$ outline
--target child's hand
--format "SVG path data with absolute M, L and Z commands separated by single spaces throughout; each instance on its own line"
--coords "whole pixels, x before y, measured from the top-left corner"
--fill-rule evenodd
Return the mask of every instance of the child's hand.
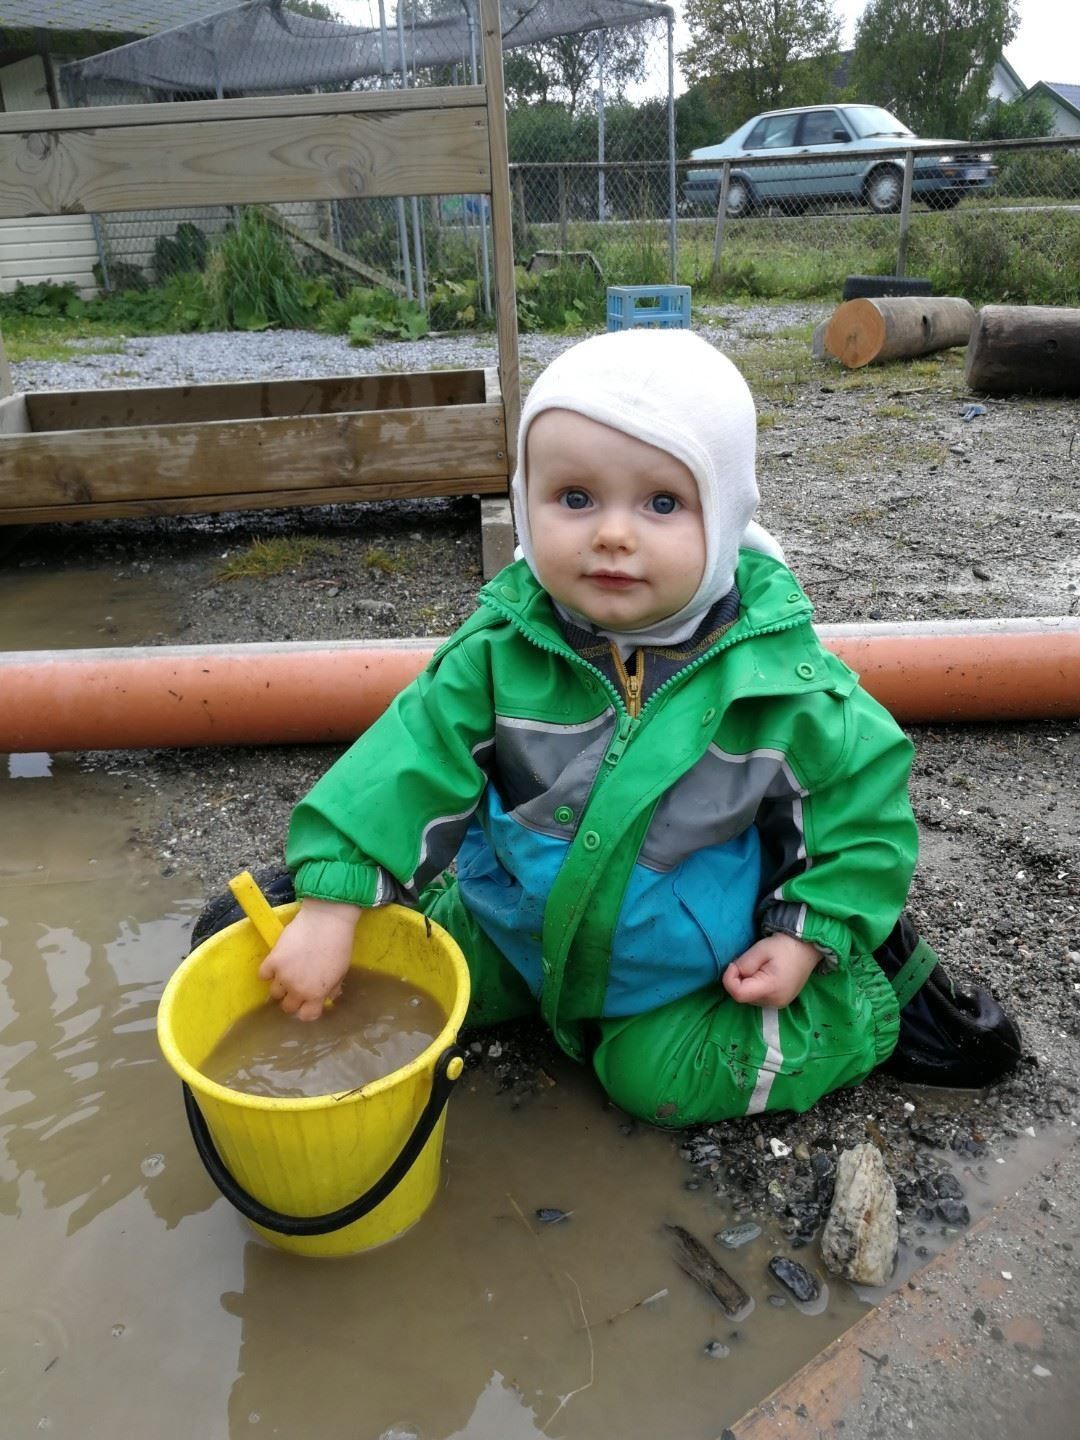
M 821 953 L 814 945 L 777 932 L 763 938 L 729 964 L 723 972 L 722 981 L 727 993 L 738 1003 L 781 1008 L 786 1007 L 796 998 L 821 959 Z
M 350 965 L 356 926 L 362 912 L 361 907 L 316 899 L 304 899 L 296 915 L 259 968 L 259 978 L 270 981 L 270 998 L 279 1002 L 282 1010 L 305 1021 L 317 1019 L 322 1013 L 325 1000 L 340 995 L 342 981 Z

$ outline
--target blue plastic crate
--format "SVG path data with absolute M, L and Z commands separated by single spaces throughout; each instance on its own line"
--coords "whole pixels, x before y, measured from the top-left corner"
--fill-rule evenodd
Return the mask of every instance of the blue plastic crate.
M 616 286 L 607 288 L 607 331 L 618 331 L 643 326 L 658 328 L 691 328 L 691 287 L 666 283 L 658 285 Z

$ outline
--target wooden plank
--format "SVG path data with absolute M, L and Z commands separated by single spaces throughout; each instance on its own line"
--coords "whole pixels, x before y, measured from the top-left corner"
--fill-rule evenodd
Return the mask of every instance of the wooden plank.
M 430 479 L 464 481 L 505 471 L 505 427 L 501 407 L 478 405 L 115 429 L 50 432 L 0 440 L 0 508 L 138 500 L 244 492 L 254 495 L 271 489 L 316 490 L 335 485 L 407 484 Z
M 32 428 L 35 432 L 83 430 L 217 421 L 283 418 L 294 416 L 498 403 L 486 393 L 484 370 L 458 370 L 354 375 L 179 386 L 33 392 L 26 397 Z
M 296 241 L 329 259 L 336 264 L 357 274 L 368 283 L 388 289 L 402 297 L 406 294 L 405 287 L 392 277 L 366 264 L 315 234 L 304 230 L 283 216 L 271 206 L 257 206 L 260 212 L 268 222 Z
M 0 508 L 0 526 L 79 521 L 209 513 L 413 498 L 431 498 L 460 495 L 507 494 L 507 477 L 505 473 L 462 479 L 409 480 L 348 486 L 321 487 L 316 489 L 264 491 L 258 494 L 242 493 L 191 496 L 174 499 L 146 499 L 117 502 L 36 506 L 8 509 Z
M 0 265 L 20 269 L 28 263 L 43 263 L 54 264 L 59 259 L 72 261 L 85 260 L 96 261 L 98 257 L 92 234 L 85 236 L 80 234 L 74 240 L 53 239 L 47 242 L 5 243 L 0 235 Z
M 168 124 L 181 119 L 191 122 L 349 114 L 377 111 L 443 110 L 483 106 L 485 97 L 482 85 L 401 90 L 353 91 L 332 94 L 248 97 L 219 100 L 156 103 L 0 113 L 0 134 L 55 133 L 77 130 Z
M 332 198 L 486 192 L 491 181 L 484 110 L 469 108 L 442 112 L 431 109 L 404 113 L 237 120 L 220 125 L 177 123 L 155 127 L 125 127 L 20 136 L 0 149 L 0 216 L 62 214 Z
M 489 164 L 499 369 L 508 441 L 508 467 L 512 474 L 515 461 L 520 403 L 520 380 L 511 206 L 503 76 L 503 56 L 499 0 L 481 0 L 481 21 L 483 36 L 483 60 L 488 124 Z

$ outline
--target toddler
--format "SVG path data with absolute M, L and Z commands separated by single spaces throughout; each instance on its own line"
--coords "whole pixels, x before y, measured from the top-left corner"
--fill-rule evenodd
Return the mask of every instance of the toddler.
M 537 380 L 522 411 L 513 500 L 522 556 L 481 589 L 477 611 L 294 810 L 285 857 L 303 906 L 260 970 L 285 1011 L 313 1020 L 339 988 L 367 909 L 393 901 L 418 907 L 459 941 L 472 976 L 471 1026 L 539 1013 L 565 1052 L 590 1064 L 616 1104 L 653 1124 L 679 1126 L 768 1110 L 800 1110 L 893 1057 L 903 1027 L 899 1069 L 907 1078 L 981 1084 L 1003 1072 L 1020 1051 L 1017 1032 L 986 992 L 958 993 L 901 914 L 915 863 L 918 837 L 906 790 L 913 747 L 897 725 L 814 635 L 810 605 L 771 537 L 754 522 L 756 415 L 749 389 L 731 361 L 691 332 L 639 330 L 590 338 L 562 354 Z

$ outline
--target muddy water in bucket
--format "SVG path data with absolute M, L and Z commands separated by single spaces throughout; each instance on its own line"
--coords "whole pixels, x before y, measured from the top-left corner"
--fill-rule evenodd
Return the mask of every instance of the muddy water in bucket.
M 447 1017 L 429 994 L 395 977 L 358 969 L 351 974 L 342 994 L 315 1025 L 284 1014 L 277 1005 L 266 1004 L 235 1021 L 200 1067 L 210 1080 L 243 1093 L 278 1098 L 312 1097 L 353 1090 L 383 1077 L 415 1060 L 443 1029 Z

